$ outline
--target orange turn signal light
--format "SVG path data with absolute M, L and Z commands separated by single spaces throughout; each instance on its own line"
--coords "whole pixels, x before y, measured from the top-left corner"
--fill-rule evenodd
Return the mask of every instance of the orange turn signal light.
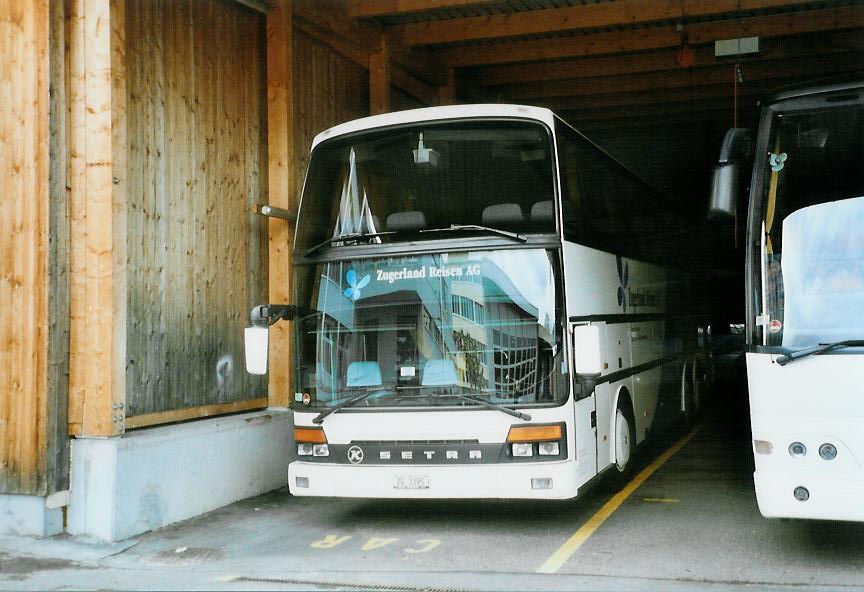
M 562 425 L 557 424 L 555 425 L 532 425 L 512 426 L 508 433 L 507 442 L 533 442 L 554 441 L 561 440 L 563 436 L 563 432 Z
M 321 428 L 299 427 L 295 427 L 294 432 L 294 440 L 298 443 L 327 444 L 327 439 L 323 429 Z

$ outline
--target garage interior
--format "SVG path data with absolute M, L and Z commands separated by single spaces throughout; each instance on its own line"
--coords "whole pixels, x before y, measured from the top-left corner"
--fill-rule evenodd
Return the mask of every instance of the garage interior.
M 291 367 L 289 337 L 285 322 L 272 328 L 270 377 L 256 380 L 243 371 L 242 331 L 252 304 L 290 301 L 290 242 L 311 139 L 327 127 L 355 118 L 409 108 L 461 103 L 516 103 L 549 107 L 680 205 L 698 226 L 704 224 L 711 171 L 727 128 L 755 126 L 760 98 L 779 88 L 860 75 L 864 61 L 864 2 L 815 0 L 224 0 L 1 0 L 0 55 L 4 101 L 0 105 L 0 136 L 11 149 L 0 174 L 0 252 L 2 256 L 1 306 L 19 313 L 0 317 L 4 371 L 0 377 L 0 501 L 6 532 L 44 536 L 64 531 L 116 541 L 282 486 L 287 478 Z M 696 262 L 714 271 L 709 287 L 721 322 L 743 316 L 742 255 L 734 221 L 708 227 Z M 288 211 L 287 219 L 261 216 L 265 204 Z M 237 486 L 213 486 L 230 470 Z M 210 459 L 214 445 L 226 452 L 218 463 Z

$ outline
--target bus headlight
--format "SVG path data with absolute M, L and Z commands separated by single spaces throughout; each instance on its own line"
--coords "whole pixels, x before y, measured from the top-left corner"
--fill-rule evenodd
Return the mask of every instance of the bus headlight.
M 294 433 L 294 437 L 297 444 L 297 452 L 298 456 L 307 456 L 324 457 L 329 456 L 329 449 L 326 436 L 323 429 L 319 427 L 307 427 L 295 426 Z
M 558 424 L 525 424 L 511 426 L 507 436 L 507 442 L 510 446 L 510 450 L 513 457 L 533 457 L 535 454 L 539 456 L 559 456 L 562 450 L 565 434 L 564 423 Z
M 533 456 L 533 443 L 512 443 L 512 455 L 515 457 L 529 457 Z
M 833 444 L 829 443 L 825 443 L 820 446 L 819 450 L 819 454 L 822 459 L 827 460 L 833 460 L 837 455 L 837 448 Z
M 538 449 L 539 455 L 543 456 L 547 456 L 551 455 L 556 456 L 560 454 L 560 447 L 558 442 L 541 442 Z

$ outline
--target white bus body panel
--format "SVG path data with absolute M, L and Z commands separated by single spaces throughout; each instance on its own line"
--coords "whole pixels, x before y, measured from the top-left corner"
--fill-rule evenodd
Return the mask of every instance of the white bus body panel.
M 522 410 L 532 416 L 531 424 L 566 422 L 568 460 L 456 465 L 405 464 L 383 465 L 358 465 L 296 461 L 289 464 L 289 489 L 293 495 L 383 498 L 512 498 L 567 499 L 576 497 L 579 487 L 596 475 L 596 459 L 594 450 L 584 444 L 584 436 L 577 442 L 572 402 L 558 407 Z M 390 408 L 379 412 L 340 411 L 327 417 L 322 424 L 329 444 L 346 444 L 365 441 L 387 441 L 400 442 L 476 440 L 480 443 L 505 443 L 510 426 L 529 423 L 498 411 L 482 409 L 401 411 Z M 406 480 L 418 476 L 428 477 L 429 489 L 394 489 L 394 479 L 400 477 Z M 295 426 L 313 426 L 312 419 L 318 414 L 295 412 Z M 535 490 L 531 488 L 531 478 L 552 478 L 554 488 Z M 296 477 L 308 477 L 309 487 L 297 488 Z M 582 453 L 573 461 L 576 446 Z
M 768 441 L 774 446 L 771 454 L 754 453 L 755 465 L 754 482 L 760 512 L 766 517 L 780 517 L 864 521 L 864 380 L 864 356 L 839 354 L 810 356 L 782 366 L 774 362 L 778 355 L 749 353 L 746 355 L 753 440 Z M 825 442 L 837 447 L 837 457 L 827 462 L 819 456 L 819 447 Z M 804 443 L 807 450 L 805 457 L 793 458 L 787 448 L 794 442 Z M 808 489 L 810 498 L 803 502 L 795 499 L 793 492 L 799 485 Z
M 622 274 L 616 255 L 574 243 L 564 241 L 563 254 L 567 312 L 571 318 L 611 315 L 642 314 L 663 314 L 667 312 L 665 307 L 667 282 L 673 279 L 669 271 L 661 266 L 621 257 Z M 595 391 L 598 429 L 597 438 L 598 471 L 615 462 L 613 441 L 616 402 L 624 387 L 631 395 L 636 423 L 636 443 L 644 441 L 656 411 L 660 385 L 661 367 L 657 366 L 633 376 L 608 384 L 600 384 Z M 665 325 L 663 319 L 612 324 L 601 322 L 601 340 L 607 366 L 603 371 L 602 376 L 661 358 L 665 355 Z M 625 297 L 619 302 L 619 288 Z

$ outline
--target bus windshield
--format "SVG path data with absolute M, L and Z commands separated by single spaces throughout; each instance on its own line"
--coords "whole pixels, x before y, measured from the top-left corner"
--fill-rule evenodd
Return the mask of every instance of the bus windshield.
M 341 245 L 337 238 L 370 235 L 368 242 L 385 242 L 403 239 L 405 235 L 422 230 L 448 228 L 452 225 L 485 227 L 518 232 L 555 233 L 553 200 L 554 184 L 552 143 L 548 128 L 537 122 L 491 119 L 476 121 L 429 122 L 357 133 L 323 142 L 313 150 L 301 204 L 295 251 L 304 254 L 323 244 Z
M 312 407 L 329 407 L 365 393 L 362 406 L 425 406 L 436 405 L 469 406 L 477 403 L 453 395 L 464 395 L 510 406 L 561 402 L 568 395 L 555 374 L 562 372 L 561 333 L 556 303 L 560 301 L 552 253 L 539 249 L 510 249 L 504 250 L 398 256 L 303 265 L 297 268 L 299 294 L 305 310 L 295 321 L 299 339 L 297 376 L 304 400 Z
M 774 131 L 769 141 L 768 168 L 763 196 L 761 242 L 763 341 L 766 345 L 800 348 L 839 341 L 864 338 L 864 317 L 859 313 L 864 307 L 864 153 L 864 108 L 857 106 L 815 112 L 780 114 L 775 118 Z

